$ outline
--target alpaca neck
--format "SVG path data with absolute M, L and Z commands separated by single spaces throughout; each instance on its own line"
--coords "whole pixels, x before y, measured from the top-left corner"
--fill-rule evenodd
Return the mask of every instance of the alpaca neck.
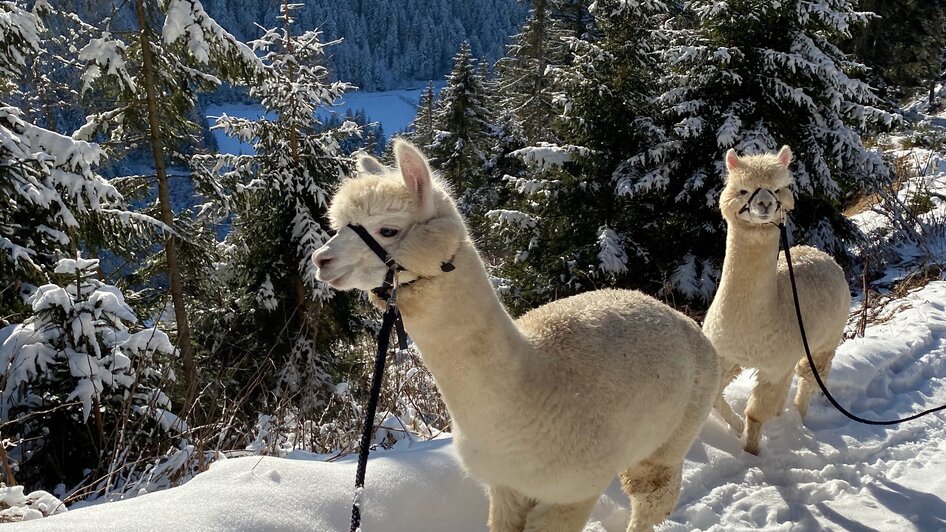
M 775 226 L 767 225 L 760 227 L 743 227 L 738 224 L 729 223 L 722 275 L 717 297 L 724 296 L 725 300 L 742 302 L 753 309 L 769 308 L 773 304 L 777 294 L 777 270 L 779 243 L 779 231 Z
M 407 331 L 419 349 L 457 423 L 464 426 L 465 417 L 478 414 L 463 409 L 476 409 L 484 394 L 518 385 L 514 381 L 522 356 L 530 347 L 499 300 L 489 279 L 485 267 L 472 243 L 467 239 L 461 245 L 452 261 L 455 267 L 454 271 L 418 281 L 415 285 L 403 288 L 398 301 Z

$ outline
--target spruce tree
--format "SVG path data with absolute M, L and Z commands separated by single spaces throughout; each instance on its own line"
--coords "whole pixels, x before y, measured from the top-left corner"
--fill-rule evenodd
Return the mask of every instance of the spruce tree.
M 557 89 L 550 69 L 562 66 L 569 55 L 566 39 L 575 35 L 567 29 L 562 10 L 563 0 L 534 0 L 528 17 L 519 33 L 515 35 L 513 43 L 507 46 L 506 56 L 497 62 L 499 93 L 502 99 L 501 106 L 512 113 L 520 121 L 523 134 L 528 142 L 547 142 L 553 140 L 553 118 L 559 110 L 552 101 Z
M 554 298 L 602 286 L 642 286 L 652 289 L 641 271 L 650 265 L 650 255 L 632 237 L 647 215 L 616 192 L 614 177 L 628 159 L 650 141 L 649 124 L 640 118 L 647 115 L 653 85 L 648 82 L 656 68 L 654 51 L 658 43 L 655 29 L 667 18 L 666 7 L 660 2 L 641 2 L 632 6 L 623 1 L 596 1 L 591 12 L 594 24 L 580 37 L 571 37 L 566 43 L 571 55 L 567 63 L 547 67 L 557 119 L 552 123 L 546 115 L 547 138 L 556 142 L 540 141 L 511 153 L 530 170 L 505 178 L 513 193 L 505 208 L 490 213 L 500 235 L 515 252 L 506 260 L 500 274 L 514 282 L 512 305 L 524 309 Z
M 483 80 L 477 71 L 477 63 L 473 57 L 469 43 L 464 42 L 455 58 L 453 70 L 447 79 L 447 84 L 441 91 L 435 112 L 435 126 L 434 139 L 428 149 L 431 162 L 453 186 L 458 195 L 461 209 L 470 219 L 475 231 L 478 224 L 475 218 L 484 212 L 484 202 L 480 195 L 489 185 L 485 168 L 489 156 L 490 136 L 492 129 L 492 112 L 486 107 L 487 93 Z
M 0 370 L 3 374 L 0 417 L 4 422 L 6 436 L 19 443 L 10 455 L 18 464 L 18 480 L 31 487 L 49 489 L 62 482 L 71 487 L 84 487 L 86 496 L 124 490 L 127 483 L 137 480 L 147 468 L 142 462 L 150 462 L 163 455 L 188 427 L 173 411 L 166 387 L 174 380 L 170 363 L 176 352 L 167 335 L 157 328 L 142 329 L 119 289 L 97 280 L 98 261 L 79 258 L 59 260 L 50 276 L 57 282 L 35 288 L 29 299 L 33 314 L 23 322 L 0 330 Z
M 350 161 L 343 153 L 340 141 L 360 133 L 353 113 L 338 127 L 326 127 L 312 118 L 317 108 L 332 105 L 349 86 L 342 82 L 328 82 L 329 73 L 323 65 L 327 53 L 319 31 L 292 34 L 292 6 L 285 2 L 281 8 L 282 28 L 271 29 L 252 43 L 265 64 L 265 76 L 248 91 L 264 107 L 265 115 L 256 120 L 222 116 L 214 126 L 253 145 L 253 153 L 242 155 L 199 155 L 191 162 L 219 217 L 232 216 L 232 229 L 222 244 L 224 268 L 220 271 L 221 288 L 215 296 L 224 303 L 199 317 L 201 344 L 212 347 L 212 361 L 231 381 L 243 385 L 250 400 L 244 407 L 257 413 L 263 404 L 272 400 L 293 406 L 305 420 L 319 413 L 315 410 L 330 393 L 339 342 L 350 329 L 351 299 L 345 294 L 335 294 L 315 277 L 316 270 L 310 255 L 328 239 L 327 200 L 340 178 L 350 172 Z
M 433 143 L 435 122 L 435 109 L 436 97 L 432 82 L 429 82 L 424 91 L 422 92 L 417 106 L 417 110 L 414 118 L 408 127 L 408 138 L 415 144 L 423 148 L 425 148 Z
M 946 0 L 901 0 L 896 2 L 873 0 L 859 0 L 856 5 L 860 11 L 872 12 L 876 15 L 865 24 L 855 27 L 852 31 L 853 37 L 846 47 L 860 60 L 872 69 L 871 84 L 878 89 L 878 94 L 895 105 L 899 98 L 910 95 L 920 89 L 925 89 L 933 93 L 934 86 L 941 73 L 941 62 L 943 51 L 946 46 Z
M 170 202 L 168 163 L 181 162 L 181 151 L 185 146 L 198 144 L 194 133 L 200 129 L 193 121 L 197 93 L 214 89 L 222 80 L 245 82 L 263 70 L 259 60 L 250 49 L 224 30 L 206 13 L 198 0 L 171 0 L 159 3 L 152 0 L 134 0 L 134 28 L 127 43 L 111 31 L 109 21 L 98 38 L 94 39 L 80 51 L 80 58 L 87 63 L 83 92 L 93 88 L 114 100 L 116 106 L 99 110 L 83 128 L 83 134 L 90 136 L 101 130 L 108 134 L 114 144 L 125 149 L 148 148 L 155 170 L 154 175 L 129 177 L 126 181 L 142 181 L 145 186 L 156 186 L 157 210 L 154 214 L 168 227 L 178 230 L 165 232 L 163 260 L 177 328 L 177 340 L 181 355 L 186 405 L 192 405 L 197 392 L 197 377 L 184 290 L 185 282 L 182 254 L 202 252 L 196 239 L 183 238 L 185 225 L 178 222 Z M 191 249 L 182 251 L 189 244 Z
M 797 157 L 793 169 L 798 199 L 792 221 L 795 240 L 807 242 L 841 256 L 845 253 L 844 239 L 853 230 L 837 210 L 842 201 L 889 173 L 879 154 L 864 147 L 860 135 L 892 124 L 897 118 L 876 108 L 881 102 L 867 84 L 856 76 L 865 70 L 839 49 L 837 43 L 850 35 L 849 28 L 864 21 L 866 15 L 855 11 L 850 0 L 734 2 L 700 0 L 689 3 L 691 14 L 676 19 L 694 23 L 675 32 L 675 40 L 663 55 L 667 74 L 662 80 L 663 93 L 656 98 L 654 141 L 614 171 L 618 193 L 653 211 L 653 222 L 631 234 L 669 278 L 669 287 L 689 298 L 708 300 L 716 288 L 714 279 L 723 251 L 723 228 L 716 205 L 724 171 L 723 152 L 732 147 L 742 154 L 761 153 L 788 143 Z
M 0 316 L 0 320 L 20 321 L 24 308 L 20 294 L 24 289 L 48 282 L 50 273 L 58 260 L 91 240 L 91 233 L 99 231 L 98 243 L 108 240 L 113 249 L 117 249 L 124 240 L 120 232 L 129 229 L 143 233 L 156 222 L 147 217 L 131 217 L 123 205 L 123 199 L 114 186 L 97 174 L 105 154 L 99 145 L 72 138 L 32 123 L 30 117 L 43 120 L 51 109 L 21 108 L 7 103 L 13 101 L 20 105 L 42 105 L 42 100 L 26 97 L 26 87 L 11 81 L 28 79 L 27 73 L 41 60 L 47 67 L 52 65 L 51 53 L 46 49 L 48 32 L 37 16 L 10 3 L 2 3 L 0 10 L 0 79 L 8 80 L 0 86 Z

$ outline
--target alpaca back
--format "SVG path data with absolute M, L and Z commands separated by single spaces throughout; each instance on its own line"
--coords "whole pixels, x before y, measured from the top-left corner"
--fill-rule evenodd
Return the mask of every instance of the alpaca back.
M 535 377 L 528 380 L 526 392 L 531 395 L 554 389 L 546 404 L 536 406 L 562 420 L 560 438 L 584 440 L 593 447 L 599 441 L 621 441 L 624 453 L 628 448 L 642 457 L 650 454 L 679 424 L 689 403 L 697 396 L 706 396 L 707 410 L 719 378 L 718 358 L 710 342 L 691 319 L 650 297 L 636 291 L 620 290 L 599 290 L 561 299 L 529 312 L 517 320 L 517 325 L 534 347 L 536 356 L 528 358 L 524 370 Z M 594 433 L 587 433 L 588 419 L 600 420 Z M 569 429 L 573 426 L 583 426 L 584 434 L 574 434 Z M 622 460 L 633 461 L 634 456 L 625 455 Z
M 850 312 L 851 298 L 850 290 L 843 271 L 831 256 L 815 248 L 807 246 L 796 246 L 791 249 L 793 266 L 801 309 L 811 351 L 833 351 L 841 341 L 841 336 Z M 783 254 L 778 261 L 778 314 L 789 330 L 797 330 L 797 320 L 788 268 Z M 800 334 L 796 334 L 798 340 L 793 343 L 795 352 L 804 355 Z

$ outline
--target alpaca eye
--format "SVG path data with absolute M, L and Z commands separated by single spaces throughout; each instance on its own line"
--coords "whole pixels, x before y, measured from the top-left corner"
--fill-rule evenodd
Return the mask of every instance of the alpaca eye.
M 739 193 L 740 195 L 744 195 L 748 194 L 748 190 L 740 190 Z
M 779 188 L 774 190 L 774 194 L 779 194 L 781 190 L 781 188 Z
M 380 227 L 379 233 L 382 237 L 389 238 L 396 236 L 398 234 L 399 230 L 395 228 L 387 227 Z

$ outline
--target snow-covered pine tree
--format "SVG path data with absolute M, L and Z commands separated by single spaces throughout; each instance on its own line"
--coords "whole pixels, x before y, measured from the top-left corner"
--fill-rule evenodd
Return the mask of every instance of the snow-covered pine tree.
M 418 104 L 416 113 L 414 118 L 407 128 L 407 136 L 415 145 L 425 148 L 433 143 L 435 123 L 435 109 L 436 97 L 432 82 L 429 82 L 424 90 L 421 94 Z
M 837 209 L 843 200 L 889 173 L 879 154 L 864 147 L 860 135 L 874 128 L 890 125 L 897 118 L 874 107 L 881 103 L 868 85 L 856 77 L 864 69 L 838 49 L 836 42 L 850 35 L 850 28 L 868 16 L 855 11 L 850 0 L 805 1 L 801 0 L 737 1 L 696 0 L 689 3 L 690 15 L 675 18 L 693 23 L 674 32 L 674 43 L 664 52 L 666 76 L 662 79 L 663 93 L 657 99 L 656 121 L 661 125 L 663 138 L 644 148 L 613 172 L 619 193 L 654 211 L 654 221 L 631 235 L 650 253 L 660 271 L 671 272 L 669 287 L 691 299 L 709 300 L 715 289 L 715 273 L 723 252 L 723 228 L 716 205 L 722 182 L 724 152 L 730 147 L 745 155 L 773 150 L 786 143 L 792 147 L 798 200 L 792 226 L 795 237 L 841 256 L 845 253 L 844 238 L 852 231 Z
M 193 133 L 201 129 L 193 121 L 197 93 L 214 89 L 222 81 L 245 82 L 262 72 L 262 64 L 251 49 L 224 30 L 206 13 L 198 0 L 134 0 L 135 21 L 127 43 L 122 38 L 123 31 L 112 32 L 111 21 L 106 21 L 100 36 L 91 40 L 78 54 L 88 66 L 83 78 L 83 93 L 94 88 L 97 96 L 108 96 L 95 101 L 112 101 L 115 105 L 98 111 L 79 132 L 86 137 L 103 130 L 115 145 L 125 150 L 145 147 L 150 151 L 155 171 L 153 175 L 125 177 L 124 181 L 139 181 L 146 187 L 156 186 L 156 216 L 169 227 L 175 227 L 175 214 L 170 203 L 168 163 L 181 162 L 180 148 L 199 144 Z M 186 225 L 177 224 L 177 231 L 165 234 L 163 261 L 177 329 L 177 344 L 181 351 L 182 371 L 187 405 L 192 404 L 197 392 L 197 377 L 184 290 L 185 276 L 181 261 L 182 247 L 191 244 L 190 253 L 199 254 L 203 249 L 183 233 Z
M 656 68 L 657 29 L 667 17 L 667 7 L 660 1 L 632 2 L 601 0 L 591 6 L 592 27 L 580 37 L 567 38 L 570 61 L 548 67 L 548 79 L 558 117 L 545 134 L 557 142 L 539 142 L 512 153 L 530 167 L 527 173 L 505 178 L 515 192 L 506 209 L 490 213 L 500 232 L 516 252 L 504 265 L 500 275 L 511 279 L 516 288 L 512 304 L 524 308 L 561 296 L 601 286 L 635 286 L 657 290 L 644 273 L 650 265 L 650 254 L 639 245 L 634 234 L 653 213 L 632 204 L 616 192 L 613 175 L 628 158 L 650 142 L 649 125 L 645 119 L 654 86 L 649 81 Z
M 555 85 L 550 68 L 564 65 L 569 55 L 566 40 L 574 35 L 566 29 L 561 10 L 563 2 L 559 0 L 533 0 L 529 15 L 521 30 L 514 37 L 513 43 L 507 46 L 506 56 L 497 61 L 498 82 L 502 108 L 509 111 L 520 121 L 523 134 L 528 142 L 553 142 L 554 118 L 560 110 L 554 105 Z
M 485 167 L 487 162 L 492 128 L 492 111 L 486 107 L 487 94 L 484 81 L 477 72 L 477 62 L 473 57 L 469 43 L 463 42 L 455 58 L 453 70 L 447 78 L 447 85 L 441 90 L 435 113 L 435 126 L 434 139 L 427 151 L 431 162 L 452 185 L 457 193 L 461 209 L 467 216 L 476 234 L 479 225 L 477 219 L 488 209 L 487 202 L 479 195 L 490 188 Z
M 281 5 L 283 27 L 271 29 L 252 44 L 265 63 L 265 75 L 250 90 L 250 96 L 259 100 L 266 113 L 258 120 L 221 116 L 214 127 L 253 145 L 252 155 L 199 155 L 190 162 L 207 189 L 230 191 L 215 196 L 219 216 L 233 214 L 232 229 L 223 243 L 225 265 L 221 274 L 223 305 L 200 318 L 201 344 L 213 346 L 212 359 L 230 383 L 240 383 L 252 389 L 252 402 L 243 406 L 256 413 L 264 402 L 274 401 L 296 407 L 300 419 L 312 419 L 316 407 L 331 391 L 333 364 L 338 362 L 332 351 L 346 330 L 350 330 L 351 300 L 346 294 L 335 294 L 315 277 L 316 270 L 309 257 L 329 238 L 326 208 L 331 191 L 350 168 L 350 160 L 341 152 L 340 139 L 361 133 L 359 127 L 349 120 L 334 128 L 326 128 L 313 116 L 317 108 L 331 105 L 349 86 L 344 82 L 328 82 L 329 73 L 323 65 L 328 44 L 320 41 L 320 31 L 292 33 L 292 4 Z M 332 306 L 324 303 L 334 297 Z
M 121 208 L 122 198 L 115 188 L 96 173 L 104 151 L 97 145 L 65 136 L 31 123 L 25 115 L 38 115 L 7 104 L 7 97 L 28 104 L 30 100 L 23 98 L 21 87 L 12 81 L 24 79 L 24 71 L 32 65 L 38 55 L 45 53 L 42 38 L 46 30 L 38 17 L 10 2 L 0 3 L 0 79 L 5 80 L 0 86 L 0 316 L 0 320 L 21 321 L 20 313 L 25 310 L 20 295 L 22 289 L 48 282 L 48 276 L 59 258 L 71 254 L 79 245 L 80 233 L 91 227 L 93 217 L 100 223 L 107 218 L 115 225 L 129 225 L 128 216 Z
M 17 107 L 24 113 L 23 118 L 36 125 L 55 132 L 66 132 L 70 126 L 81 124 L 83 117 L 78 102 L 78 80 L 79 62 L 70 49 L 80 43 L 81 38 L 76 30 L 85 29 L 85 23 L 73 14 L 55 9 L 47 2 L 37 2 L 32 12 L 43 23 L 38 35 L 43 45 L 34 53 L 26 56 L 25 66 L 11 84 L 13 89 L 6 102 Z
M 23 323 L 0 329 L 0 418 L 4 423 L 6 437 L 16 445 L 9 454 L 17 469 L 17 481 L 33 488 L 51 489 L 62 482 L 70 491 L 89 496 L 119 491 L 145 469 L 141 462 L 150 462 L 165 453 L 172 442 L 188 427 L 171 411 L 171 402 L 165 392 L 174 378 L 170 363 L 176 352 L 167 335 L 156 328 L 133 330 L 138 320 L 118 288 L 96 280 L 98 260 L 60 259 L 53 270 L 57 282 L 38 287 L 29 298 L 33 314 Z

